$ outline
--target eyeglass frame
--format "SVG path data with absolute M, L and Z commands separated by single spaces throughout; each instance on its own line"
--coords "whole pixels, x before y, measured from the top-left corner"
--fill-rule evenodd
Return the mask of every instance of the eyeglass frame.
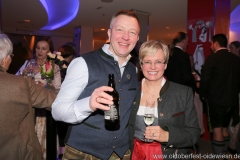
M 144 61 L 140 63 L 143 65 L 148 66 L 152 66 L 153 63 L 154 65 L 155 66 L 159 66 L 164 65 L 167 63 L 165 61 L 163 62 L 159 60 L 156 60 L 154 63 L 150 61 Z

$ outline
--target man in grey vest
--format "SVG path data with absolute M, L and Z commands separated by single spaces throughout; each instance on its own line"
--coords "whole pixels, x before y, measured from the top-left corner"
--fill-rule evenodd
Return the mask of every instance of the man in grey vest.
M 72 124 L 68 129 L 65 150 L 63 156 L 63 160 L 78 159 L 82 159 L 86 160 L 91 159 L 108 159 L 113 158 L 130 159 L 129 143 L 129 135 L 127 126 L 131 110 L 131 106 L 135 98 L 138 86 L 135 66 L 129 62 L 130 57 L 130 53 L 135 46 L 139 38 L 140 27 L 138 18 L 135 13 L 127 10 L 121 10 L 115 14 L 112 18 L 108 32 L 110 44 L 106 44 L 98 50 L 85 54 L 78 58 L 74 59 L 68 67 L 67 74 L 57 97 L 52 106 L 52 114 L 55 120 L 67 122 Z M 110 108 L 104 105 L 108 105 L 113 104 L 112 97 L 105 92 L 114 90 L 107 86 L 108 80 L 108 74 L 114 74 L 115 80 L 115 86 L 120 98 L 119 102 L 120 118 L 120 129 L 113 131 L 106 130 L 104 126 L 104 111 Z

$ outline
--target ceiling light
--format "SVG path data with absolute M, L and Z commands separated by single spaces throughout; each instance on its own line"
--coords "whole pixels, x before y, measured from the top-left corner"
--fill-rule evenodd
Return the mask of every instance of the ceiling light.
M 59 4 L 59 0 L 39 0 L 42 4 L 46 11 L 48 16 L 48 22 L 45 26 L 40 29 L 43 30 L 54 30 L 63 26 L 67 24 L 73 20 L 76 16 L 79 10 L 80 6 L 80 0 L 62 1 Z M 59 9 L 59 8 L 63 8 L 64 9 Z
M 106 29 L 103 28 L 100 30 L 104 31 Z
M 101 1 L 106 3 L 113 2 L 113 0 L 101 0 Z
M 170 27 L 168 26 L 166 26 L 166 29 L 170 29 Z
M 29 20 L 25 20 L 23 21 L 29 23 L 31 21 Z

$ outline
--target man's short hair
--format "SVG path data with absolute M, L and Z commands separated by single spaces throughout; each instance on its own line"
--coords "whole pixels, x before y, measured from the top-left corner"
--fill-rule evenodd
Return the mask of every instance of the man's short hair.
M 137 21 L 140 29 L 140 25 L 139 20 L 137 16 L 133 11 L 127 10 L 121 10 L 119 11 L 115 14 L 113 16 L 110 23 L 110 29 L 112 29 L 112 25 L 114 21 L 114 19 L 120 15 L 124 15 L 135 18 Z
M 69 45 L 65 45 L 67 44 L 63 45 L 57 50 L 60 52 L 61 52 L 61 56 L 64 58 L 66 58 L 72 56 L 74 57 L 75 56 L 75 52 L 73 47 Z
M 218 42 L 220 47 L 224 47 L 227 48 L 228 40 L 225 34 L 217 34 L 212 37 L 212 42 L 215 42 L 213 43 Z
M 0 33 L 0 63 L 6 55 L 11 54 L 13 50 L 13 46 L 11 41 L 6 34 L 2 33 Z
M 182 42 L 183 40 L 187 38 L 187 34 L 184 32 L 177 32 L 172 41 L 172 45 L 174 46 L 178 43 Z

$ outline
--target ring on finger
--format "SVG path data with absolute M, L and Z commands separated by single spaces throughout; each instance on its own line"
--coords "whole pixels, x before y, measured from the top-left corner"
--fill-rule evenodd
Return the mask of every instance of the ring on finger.
M 152 139 L 154 136 L 154 132 L 152 135 Z

